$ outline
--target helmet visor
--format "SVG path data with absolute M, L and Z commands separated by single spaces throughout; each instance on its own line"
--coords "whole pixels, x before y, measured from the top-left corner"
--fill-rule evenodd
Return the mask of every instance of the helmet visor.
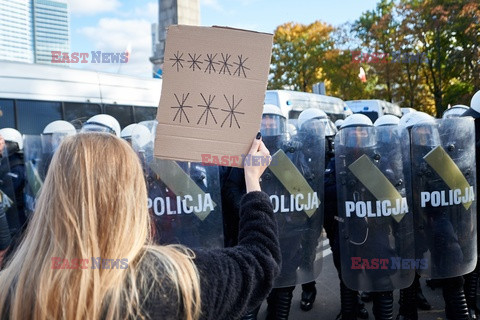
M 268 114 L 264 114 L 262 117 L 261 128 L 260 130 L 263 136 L 277 136 L 286 133 L 286 120 L 285 118 L 278 115 Z

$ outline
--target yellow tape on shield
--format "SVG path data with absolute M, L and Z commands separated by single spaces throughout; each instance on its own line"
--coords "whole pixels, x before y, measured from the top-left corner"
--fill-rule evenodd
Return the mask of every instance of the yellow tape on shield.
M 394 204 L 398 198 L 401 202 L 402 196 L 398 191 L 378 168 L 366 155 L 363 155 L 355 161 L 348 167 L 354 175 L 374 196 L 378 201 L 389 200 Z M 392 216 L 398 223 L 402 220 L 405 214 L 400 214 Z
M 454 190 L 457 189 L 463 190 L 467 190 L 471 187 L 468 182 L 458 167 L 455 163 L 447 153 L 441 146 L 438 146 L 424 156 L 424 159 L 442 179 L 443 179 L 450 189 Z M 471 201 L 463 204 L 463 205 L 467 211 L 472 203 Z
M 314 191 L 293 163 L 288 157 L 283 150 L 279 149 L 272 157 L 272 163 L 276 164 L 268 167 L 277 178 L 280 181 L 290 194 L 301 194 L 304 196 L 302 200 L 299 200 L 299 203 L 304 205 L 304 207 L 308 207 L 308 196 L 309 192 L 313 196 Z M 310 218 L 315 212 L 318 208 L 313 208 L 305 210 L 304 211 Z
M 155 158 L 150 165 L 151 169 L 159 176 L 162 181 L 175 195 L 183 197 L 186 195 L 191 195 L 193 199 L 192 202 L 192 206 L 198 206 L 202 204 L 198 203 L 199 199 L 198 195 L 201 195 L 200 199 L 205 199 L 205 193 L 175 161 L 169 160 L 163 160 Z M 208 209 L 202 212 L 195 212 L 196 216 L 202 221 L 209 215 L 212 210 Z M 217 205 L 212 201 L 214 209 Z

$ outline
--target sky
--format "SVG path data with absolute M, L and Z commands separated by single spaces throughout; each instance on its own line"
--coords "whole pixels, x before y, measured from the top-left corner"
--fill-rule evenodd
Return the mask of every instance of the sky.
M 158 1 L 150 0 L 66 0 L 70 3 L 71 52 L 88 52 L 94 51 L 111 52 L 124 52 L 128 47 L 132 49 L 129 62 L 124 64 L 93 64 L 89 62 L 84 64 L 72 64 L 71 67 L 126 74 L 141 77 L 152 77 L 152 65 L 149 59 L 152 55 L 151 24 L 158 20 Z M 308 24 L 318 20 L 336 26 L 346 22 L 353 22 L 365 11 L 374 9 L 378 0 L 226 0 L 200 0 L 200 21 L 202 26 L 219 25 L 272 33 L 278 25 L 288 22 Z

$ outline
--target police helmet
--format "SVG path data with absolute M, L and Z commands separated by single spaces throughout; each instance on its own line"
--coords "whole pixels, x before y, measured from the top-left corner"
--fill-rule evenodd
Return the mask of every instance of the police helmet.
M 480 90 L 474 94 L 474 95 L 471 100 L 470 107 L 471 108 L 475 111 L 479 113 L 480 113 Z
M 459 117 L 463 115 L 469 108 L 468 106 L 462 105 L 455 105 L 448 109 L 447 109 L 443 112 L 442 119 L 449 118 Z
M 281 135 L 287 132 L 287 121 L 281 110 L 278 106 L 270 104 L 265 104 L 263 108 L 261 128 L 261 132 L 263 136 L 276 136 Z
M 353 114 L 347 117 L 341 125 L 340 129 L 343 129 L 349 127 L 360 127 L 364 126 L 365 127 L 369 126 L 373 126 L 373 124 L 371 120 L 366 116 L 362 114 L 356 113 L 358 114 Z
M 300 114 L 298 118 L 298 124 L 297 122 L 298 128 L 300 128 L 301 129 L 303 124 L 308 121 L 312 119 L 328 119 L 328 117 L 326 113 L 322 110 L 315 108 L 309 108 L 304 110 L 300 113 Z
M 18 130 L 11 128 L 2 128 L 4 129 L 0 129 L 0 136 L 2 136 L 6 142 L 17 143 L 19 151 L 23 150 L 23 140 L 22 135 Z
M 119 123 L 113 116 L 105 114 L 99 114 L 92 117 L 85 122 L 80 132 L 105 132 L 109 133 L 114 134 L 118 137 L 120 137 L 121 128 Z
M 434 122 L 435 118 L 428 114 L 423 112 L 417 111 L 418 112 L 413 112 L 405 114 L 400 120 L 399 125 L 400 126 L 407 128 L 407 129 L 413 127 L 414 125 L 426 122 Z
M 145 125 L 139 124 L 134 123 L 127 126 L 122 130 L 120 135 L 122 139 L 124 139 L 132 143 L 132 145 L 141 148 L 145 147 L 152 139 L 152 135 L 150 131 Z
M 74 126 L 70 123 L 66 121 L 62 120 L 58 120 L 50 123 L 44 128 L 43 133 L 44 134 L 64 133 L 64 134 L 68 135 L 72 135 L 76 133 L 76 130 Z
M 374 122 L 374 126 L 376 127 L 394 125 L 398 125 L 401 119 L 396 116 L 392 115 L 384 115 L 380 117 Z
M 288 123 L 287 126 L 287 130 L 290 136 L 295 136 L 297 133 L 297 127 L 292 123 Z
M 334 123 L 338 131 L 340 129 L 342 124 L 343 124 L 344 120 L 343 119 L 339 119 L 334 122 L 336 123 Z

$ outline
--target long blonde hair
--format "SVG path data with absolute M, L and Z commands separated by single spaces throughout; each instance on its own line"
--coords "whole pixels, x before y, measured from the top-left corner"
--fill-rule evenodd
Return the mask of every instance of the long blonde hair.
M 0 275 L 0 316 L 5 315 L 13 319 L 93 319 L 144 318 L 141 308 L 143 297 L 152 289 L 159 288 L 168 282 L 175 287 L 179 311 L 186 319 L 197 319 L 200 315 L 200 293 L 198 272 L 192 261 L 193 253 L 185 248 L 178 246 L 155 246 L 151 244 L 150 220 L 147 208 L 147 196 L 145 182 L 139 160 L 129 145 L 113 135 L 102 133 L 83 133 L 66 139 L 58 149 L 53 159 L 39 197 L 34 215 L 27 229 L 23 240 L 15 254 Z M 90 259 L 94 257 L 109 259 L 127 259 L 129 268 L 121 269 L 92 268 L 89 262 L 87 269 L 52 269 L 52 257 L 67 259 Z M 157 277 L 159 265 L 163 274 Z

